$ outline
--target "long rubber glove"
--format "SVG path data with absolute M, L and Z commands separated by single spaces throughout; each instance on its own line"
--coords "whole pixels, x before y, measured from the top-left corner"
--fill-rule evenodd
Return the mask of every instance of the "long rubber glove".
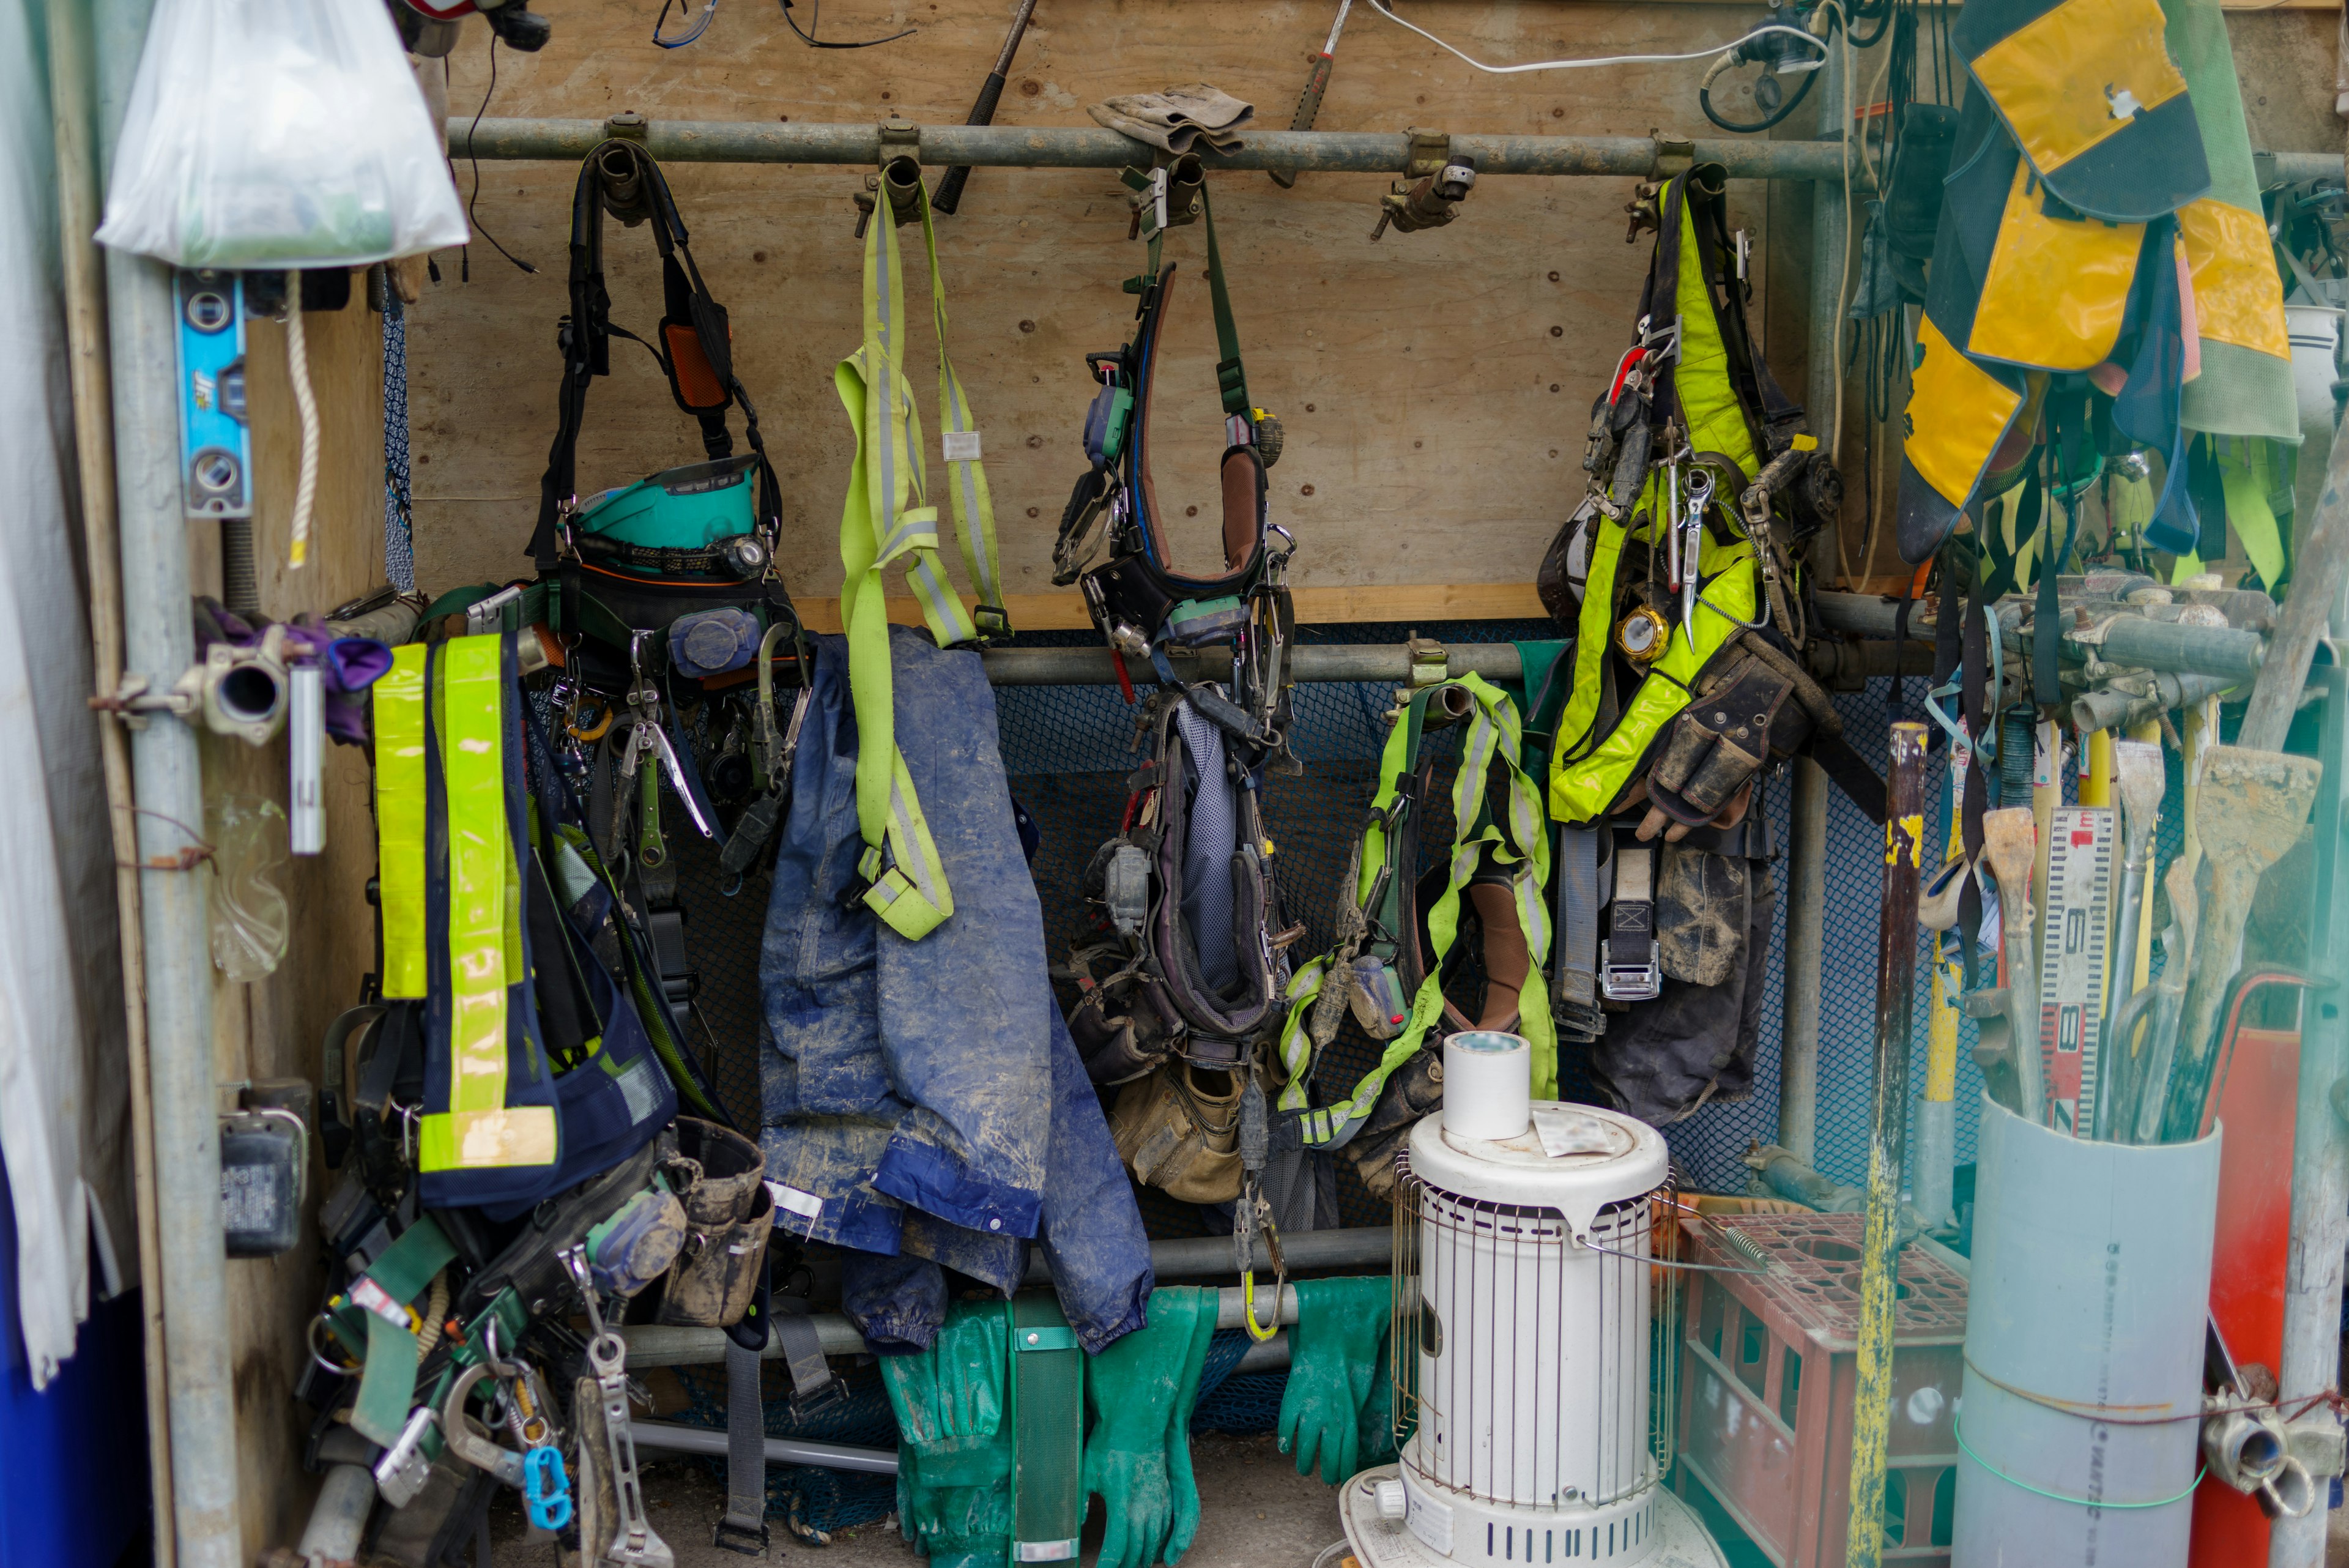
M 1357 1472 L 1361 1453 L 1360 1429 L 1375 1385 L 1385 1370 L 1381 1346 L 1390 1324 L 1391 1283 L 1386 1275 L 1297 1282 L 1299 1321 L 1290 1334 L 1291 1365 L 1279 1416 L 1279 1448 L 1294 1455 L 1299 1474 L 1311 1475 L 1318 1454 L 1323 1481 L 1339 1486 Z
M 1108 1521 L 1096 1568 L 1150 1568 L 1153 1563 L 1177 1562 L 1196 1529 L 1198 1506 L 1187 1458 L 1187 1423 L 1216 1319 L 1217 1293 L 1213 1290 L 1167 1287 L 1152 1293 L 1146 1324 L 1090 1358 L 1084 1391 L 1095 1422 L 1083 1451 L 1082 1476 L 1087 1495 L 1102 1497 Z M 1180 1469 L 1176 1469 L 1170 1445 L 1178 1440 L 1185 1446 Z
M 1007 1560 L 1015 1518 L 1011 1487 L 1012 1434 L 1002 1420 L 1009 1343 L 1008 1317 L 999 1302 L 956 1303 L 929 1351 L 879 1357 L 880 1371 L 903 1438 L 897 1490 L 901 1530 L 936 1568 L 989 1568 Z

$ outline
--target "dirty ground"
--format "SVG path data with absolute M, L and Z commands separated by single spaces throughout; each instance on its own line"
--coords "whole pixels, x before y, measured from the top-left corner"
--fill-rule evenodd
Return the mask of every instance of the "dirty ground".
M 1201 1436 L 1193 1442 L 1194 1467 L 1202 1501 L 1201 1528 L 1182 1568 L 1309 1568 L 1321 1549 L 1343 1535 L 1333 1491 L 1315 1479 L 1302 1479 L 1268 1434 L 1257 1437 Z M 710 1545 L 710 1527 L 724 1507 L 724 1483 L 703 1460 L 649 1455 L 642 1474 L 651 1521 L 675 1552 L 678 1568 L 740 1568 L 754 1560 Z M 766 1562 L 794 1558 L 805 1568 L 911 1568 L 918 1562 L 891 1520 L 840 1532 L 826 1549 L 809 1548 L 792 1540 L 777 1521 Z M 507 1492 L 492 1511 L 493 1568 L 552 1568 L 554 1547 L 524 1544 L 524 1523 L 515 1494 Z M 1098 1503 L 1086 1532 L 1084 1563 L 1092 1563 L 1102 1525 Z

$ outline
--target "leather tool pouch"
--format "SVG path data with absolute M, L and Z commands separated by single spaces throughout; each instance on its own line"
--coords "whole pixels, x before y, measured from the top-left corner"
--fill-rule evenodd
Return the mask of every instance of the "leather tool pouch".
M 740 1322 L 756 1291 L 773 1223 L 772 1199 L 763 1183 L 764 1163 L 759 1146 L 748 1138 L 708 1121 L 679 1116 L 678 1124 L 679 1162 L 696 1161 L 701 1173 L 682 1193 L 688 1233 L 686 1244 L 667 1276 L 658 1321 L 671 1325 L 727 1327 Z
M 1175 1057 L 1121 1091 L 1109 1120 L 1117 1148 L 1135 1179 L 1189 1203 L 1231 1202 L 1240 1195 L 1243 1175 L 1238 1139 L 1243 1080 L 1237 1074 L 1217 1073 Z

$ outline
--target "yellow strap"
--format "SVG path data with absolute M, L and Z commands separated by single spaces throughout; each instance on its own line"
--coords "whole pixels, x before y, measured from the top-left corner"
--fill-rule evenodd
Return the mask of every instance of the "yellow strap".
M 920 940 L 954 913 L 950 888 L 894 732 L 894 689 L 882 569 L 901 558 L 926 624 L 940 647 L 974 640 L 979 630 L 947 578 L 938 549 L 936 507 L 928 501 L 920 415 L 903 369 L 905 304 L 901 255 L 893 222 L 881 211 L 868 227 L 864 247 L 863 343 L 835 369 L 835 389 L 857 432 L 857 449 L 840 526 L 844 580 L 841 617 L 849 645 L 851 686 L 860 738 L 856 788 L 866 906 L 906 940 Z M 963 532 L 965 553 L 983 597 L 999 593 L 991 503 L 967 397 L 945 350 L 946 310 L 926 194 L 919 197 L 938 336 L 950 507 Z
M 395 649 L 391 669 L 376 682 L 371 691 L 376 748 L 376 810 L 378 838 L 378 897 L 383 944 L 382 994 L 388 1000 L 423 999 L 428 992 L 425 845 L 427 800 L 424 711 L 426 646 L 411 643 Z
M 506 807 L 502 636 L 490 634 L 449 639 L 440 657 L 440 754 L 447 816 L 450 1072 L 447 1112 L 426 1115 L 419 1131 L 419 1167 L 426 1171 L 552 1163 L 557 1152 L 553 1106 L 507 1107 L 509 986 L 520 978 L 518 874 Z

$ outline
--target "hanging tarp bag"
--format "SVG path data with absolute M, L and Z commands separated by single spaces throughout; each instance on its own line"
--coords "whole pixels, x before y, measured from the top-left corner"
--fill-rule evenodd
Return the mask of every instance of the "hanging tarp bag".
M 341 0 L 158 0 L 146 32 L 97 240 L 190 268 L 353 267 L 468 242 L 469 231 L 445 155 L 443 129 L 432 120 L 387 8 Z
M 798 621 L 774 559 L 781 504 L 779 481 L 764 447 L 757 410 L 735 369 L 728 311 L 709 292 L 689 248 L 689 234 L 659 166 L 637 141 L 616 138 L 598 144 L 583 161 L 575 185 L 569 247 L 569 307 L 556 332 L 563 360 L 557 425 L 542 483 L 538 519 L 529 547 L 543 582 L 522 618 L 544 618 L 559 634 L 628 653 L 639 632 L 664 632 L 684 617 L 734 607 L 796 639 Z M 657 361 L 677 408 L 698 424 L 704 458 L 596 492 L 579 490 L 577 452 L 593 381 L 610 373 L 614 338 L 636 343 Z M 604 267 L 605 217 L 648 230 L 661 264 L 663 314 L 648 338 L 615 321 Z M 737 452 L 730 415 L 740 411 L 744 451 Z

